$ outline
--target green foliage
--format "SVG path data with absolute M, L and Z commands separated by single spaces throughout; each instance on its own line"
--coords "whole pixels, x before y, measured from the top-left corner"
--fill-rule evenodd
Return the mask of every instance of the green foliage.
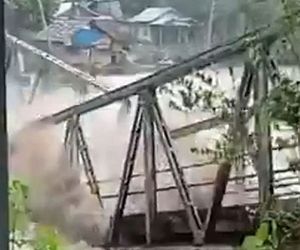
M 64 246 L 66 245 L 66 240 L 53 228 L 49 226 L 40 225 L 36 225 L 34 229 L 33 236 L 34 237 L 30 236 L 30 228 L 33 223 L 30 220 L 30 212 L 27 207 L 28 186 L 19 180 L 14 180 L 10 182 L 9 191 L 9 211 L 10 219 L 9 217 L 10 227 L 10 241 L 13 250 L 15 246 L 19 247 L 25 246 L 29 247 L 34 250 L 64 250 Z
M 25 200 L 28 194 L 28 187 L 17 180 L 13 180 L 9 188 L 9 208 L 10 214 L 9 212 L 10 218 L 9 217 L 10 226 L 10 230 L 13 231 L 18 230 L 22 231 L 26 229 L 29 221 L 28 216 L 28 211 L 25 205 Z
M 30 16 L 33 26 L 37 26 L 35 27 L 41 28 L 42 22 L 41 11 L 39 7 L 38 0 L 11 0 L 20 10 L 26 13 Z M 40 0 L 43 6 L 44 12 L 45 17 L 48 22 L 54 13 L 58 7 L 61 1 L 59 0 Z
M 284 20 L 286 23 L 288 29 L 292 32 L 294 32 L 297 27 L 299 26 L 300 20 L 300 2 L 297 0 L 281 0 L 283 10 L 284 14 Z
M 287 78 L 282 78 L 280 84 L 272 90 L 268 99 L 267 106 L 267 111 L 272 120 L 284 122 L 289 126 L 292 127 L 295 131 L 299 131 L 300 125 L 300 82 L 291 80 Z
M 232 162 L 236 159 L 236 145 L 234 144 L 233 135 L 232 135 L 229 130 L 228 133 L 222 135 L 221 139 L 216 141 L 216 142 L 213 149 L 205 148 L 201 149 L 200 154 L 209 156 L 213 157 L 214 160 L 219 161 L 226 160 Z
M 234 141 L 232 133 L 229 132 L 228 134 L 223 134 L 221 140 L 217 141 L 215 147 L 216 151 L 215 149 L 216 158 L 219 159 L 217 158 L 225 159 L 231 162 L 232 161 L 233 161 L 236 155 L 236 146 L 234 143 Z
M 67 244 L 65 240 L 57 231 L 52 228 L 48 226 L 44 226 L 38 225 L 36 231 L 36 235 L 34 240 L 32 244 L 34 249 L 37 250 L 45 250 L 43 249 L 52 250 L 64 250 L 63 246 Z
M 296 241 L 300 239 L 299 229 L 300 221 L 300 207 L 298 204 L 292 212 L 288 212 L 281 210 L 268 210 L 265 214 L 259 227 L 254 235 L 249 236 L 245 237 L 244 241 L 239 250 L 279 250 L 290 243 Z
M 277 228 L 275 226 L 274 228 L 267 222 L 263 222 L 257 230 L 255 234 L 256 235 L 248 236 L 246 237 L 241 247 L 241 250 L 271 250 L 276 249 L 278 248 L 273 248 L 271 243 L 273 242 L 271 238 L 272 238 L 272 233 L 269 232 Z M 276 241 L 277 237 L 274 241 L 275 243 Z M 275 225 L 277 224 L 272 224 Z
M 218 78 L 213 79 L 213 77 L 205 74 L 199 71 L 194 74 L 184 77 L 178 79 L 169 84 L 163 86 L 159 88 L 159 92 L 164 95 L 171 97 L 169 103 L 169 107 L 179 111 L 186 112 L 192 112 L 196 110 L 200 110 L 214 112 L 212 113 L 226 117 L 234 105 L 234 101 L 226 97 L 223 91 L 220 91 L 218 83 Z
M 261 247 L 263 244 L 263 242 L 255 236 L 250 236 L 246 237 L 241 247 L 241 250 L 256 250 L 261 249 Z
M 273 0 L 255 0 L 257 1 L 249 0 L 244 0 L 242 1 L 238 1 L 239 11 L 245 15 L 246 29 L 248 31 L 256 29 L 263 26 L 264 25 L 269 24 L 273 22 L 280 16 L 280 12 L 279 9 L 280 5 Z
M 9 190 L 9 218 L 10 238 L 11 244 L 20 247 L 27 244 L 28 240 L 26 236 L 26 230 L 28 229 L 29 221 L 28 211 L 26 205 L 25 201 L 28 194 L 28 187 L 18 180 L 14 180 L 10 183 Z
M 300 59 L 299 55 L 300 49 L 299 45 L 300 33 L 300 2 L 297 0 L 280 0 L 281 2 L 283 13 L 283 23 L 287 33 L 286 38 L 288 42 L 289 43 L 287 43 L 289 47 L 286 52 L 292 58 L 296 59 L 297 64 L 300 65 Z
M 198 71 L 188 77 L 181 78 L 166 86 L 161 87 L 159 91 L 162 94 L 171 96 L 169 103 L 170 108 L 187 113 L 199 110 L 211 112 L 225 120 L 229 118 L 229 116 L 233 114 L 235 106 L 235 100 L 227 97 L 224 92 L 220 90 L 218 76 L 213 77 L 200 71 Z M 207 148 L 201 149 L 201 151 L 196 148 L 191 148 L 192 153 L 210 156 L 216 161 L 225 159 L 231 161 L 236 158 L 236 146 L 234 142 L 233 134 L 230 126 L 228 131 L 217 141 L 213 149 Z M 229 73 L 234 83 L 234 73 L 232 68 L 229 68 Z

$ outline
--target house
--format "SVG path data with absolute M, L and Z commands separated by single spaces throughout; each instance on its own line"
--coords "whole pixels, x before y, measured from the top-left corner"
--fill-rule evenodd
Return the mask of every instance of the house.
M 109 0 L 111 1 L 103 0 L 90 0 L 89 2 L 88 0 L 85 6 L 91 10 L 95 12 L 107 15 L 111 15 L 112 16 L 116 19 L 121 20 L 123 19 L 123 13 L 121 7 L 120 1 L 118 0 Z
M 38 33 L 34 42 L 36 46 L 44 50 L 73 65 L 89 65 L 91 62 L 103 65 L 111 63 L 119 63 L 122 59 L 124 55 L 124 51 L 128 46 L 130 34 L 129 29 L 124 28 L 124 25 L 111 17 L 103 16 L 105 17 L 99 16 L 96 18 L 88 18 L 84 17 L 79 19 L 70 19 L 58 18 L 51 23 L 48 28 Z
M 86 6 L 83 4 L 76 2 L 62 2 L 56 12 L 53 16 L 54 19 L 61 18 L 67 18 L 71 19 L 82 18 L 86 17 L 87 18 L 91 18 L 99 16 L 99 14 L 90 9 Z
M 55 14 L 53 16 L 54 18 L 67 17 L 75 18 L 84 16 L 87 17 L 96 17 L 99 15 L 108 15 L 114 17 L 115 19 L 122 20 L 123 16 L 123 11 L 122 13 L 120 2 L 117 0 L 110 1 L 104 0 L 106 1 L 100 0 L 91 0 L 93 1 L 77 2 L 62 2 L 59 7 Z
M 65 2 L 61 3 L 57 11 L 53 16 L 52 22 L 48 27 L 37 34 L 34 40 L 34 44 L 38 47 L 62 59 L 68 63 L 75 65 L 81 65 L 95 63 L 99 64 L 118 63 L 124 56 L 124 48 L 128 48 L 130 31 L 127 25 L 123 22 L 118 20 L 113 16 L 109 14 L 101 14 L 89 8 L 90 6 L 97 10 L 95 6 L 91 6 L 92 3 L 99 3 L 95 1 L 83 3 Z
M 131 31 L 134 36 L 141 40 L 149 41 L 158 46 L 161 46 L 173 44 L 186 44 L 192 42 L 196 40 L 196 34 L 198 33 L 201 26 L 197 21 L 190 17 L 186 17 L 179 12 L 175 9 L 171 7 L 153 7 L 143 10 L 142 12 L 131 18 L 127 21 L 131 24 Z

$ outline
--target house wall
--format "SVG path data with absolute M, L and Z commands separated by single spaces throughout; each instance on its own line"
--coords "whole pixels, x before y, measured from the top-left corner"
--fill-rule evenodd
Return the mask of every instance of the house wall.
M 151 26 L 147 24 L 139 23 L 133 23 L 130 28 L 132 36 L 136 38 L 141 41 L 148 41 L 152 43 L 157 46 L 161 46 L 177 44 L 194 43 L 199 42 L 203 40 L 203 35 L 202 35 L 203 29 L 201 26 L 193 27 L 166 26 L 154 25 Z
M 137 38 L 141 40 L 147 40 L 156 43 L 157 41 L 157 34 L 153 34 L 153 26 L 150 26 L 148 22 L 133 22 L 132 25 L 132 34 Z M 169 20 L 173 18 L 177 18 L 182 16 L 181 14 L 174 10 L 171 10 L 159 15 L 159 17 L 152 21 L 166 20 Z M 156 25 L 160 25 L 159 23 Z
M 157 46 L 159 46 L 162 42 L 161 37 L 160 39 L 161 27 L 151 27 L 151 41 Z
M 164 45 L 173 44 L 177 44 L 178 42 L 178 28 L 176 27 L 163 26 L 162 29 L 162 40 Z
M 151 33 L 151 29 L 149 25 L 145 24 L 141 24 L 135 23 L 137 24 L 132 24 L 130 30 L 131 28 L 131 33 L 133 37 L 137 38 L 139 40 L 144 40 L 148 41 L 153 42 Z
M 178 27 L 177 34 L 178 43 L 189 43 L 192 39 L 191 35 L 190 34 L 192 33 L 192 29 L 190 28 L 182 27 Z
M 93 49 L 92 54 L 92 64 L 97 64 L 98 67 L 109 64 L 111 63 L 112 51 L 110 50 L 103 50 Z
M 207 49 L 206 46 L 207 42 L 206 41 L 207 37 L 206 36 L 206 31 L 205 26 L 196 26 L 191 29 L 192 30 L 186 31 L 188 33 L 182 36 L 186 36 L 185 40 L 186 39 L 188 39 L 188 41 L 180 43 L 176 43 L 165 45 L 162 48 L 169 57 L 173 58 L 177 58 L 179 57 L 183 59 L 187 58 Z
M 116 42 L 112 42 L 111 46 L 111 50 L 114 52 L 117 52 L 122 51 L 123 47 L 122 49 L 123 45 L 120 43 Z
M 185 44 L 199 42 L 199 35 L 196 34 L 200 32 L 200 31 L 195 28 L 191 27 L 192 28 L 186 27 L 179 27 L 159 26 L 152 26 L 151 29 L 152 42 L 156 45 L 158 46 L 162 46 L 178 44 Z
M 88 50 L 84 50 L 72 49 L 60 43 L 51 43 L 51 49 L 48 48 L 47 42 L 35 42 L 35 46 L 39 47 L 41 49 L 50 53 L 69 64 L 76 65 L 90 65 L 89 58 L 89 54 Z M 117 42 L 113 42 L 111 47 L 104 49 L 100 46 L 99 48 L 94 48 L 92 51 L 92 55 L 91 57 L 92 63 L 95 63 L 99 65 L 105 65 L 111 63 L 113 54 L 115 57 L 116 63 L 118 63 L 122 60 L 124 55 L 121 54 L 122 48 L 122 44 Z
M 34 45 L 43 50 L 53 55 L 67 63 L 72 65 L 73 64 L 88 64 L 89 62 L 89 54 L 88 50 L 81 50 L 69 48 L 63 44 L 61 43 L 52 43 L 50 48 L 49 50 L 48 43 L 46 42 L 35 42 Z M 109 50 L 94 50 L 92 54 L 93 61 L 94 60 L 96 60 L 100 62 L 106 63 L 108 59 L 106 58 L 108 57 L 110 58 L 111 51 Z
M 156 63 L 161 59 L 165 57 L 172 59 L 178 62 L 178 60 L 187 58 L 203 51 L 206 49 L 206 26 L 194 26 L 190 31 L 188 35 L 189 38 L 188 42 L 182 43 L 178 43 L 174 37 L 174 42 L 162 44 L 161 46 L 156 45 L 159 43 L 150 44 L 144 43 L 145 44 L 134 45 L 131 50 L 131 57 L 134 61 L 147 64 L 151 64 Z M 154 39 L 158 40 L 158 29 L 152 29 L 152 35 Z

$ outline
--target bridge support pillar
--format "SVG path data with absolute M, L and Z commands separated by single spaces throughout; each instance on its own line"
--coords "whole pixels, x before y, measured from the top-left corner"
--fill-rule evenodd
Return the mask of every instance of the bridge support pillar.
M 145 227 L 147 244 L 151 244 L 155 240 L 153 236 L 157 209 L 156 184 L 155 149 L 155 137 L 156 139 L 155 129 L 167 157 L 171 172 L 187 214 L 188 222 L 194 237 L 194 245 L 202 245 L 204 240 L 205 230 L 199 215 L 197 209 L 193 204 L 187 184 L 184 177 L 183 171 L 180 169 L 179 164 L 172 142 L 170 133 L 162 116 L 161 111 L 155 96 L 155 90 L 151 89 L 147 89 L 140 94 L 139 101 L 129 141 L 129 145 L 123 171 L 116 208 L 111 221 L 111 225 L 109 235 L 109 244 L 118 243 L 120 230 L 119 227 L 124 211 L 130 183 L 132 177 L 139 141 L 143 129 L 144 143 L 145 182 L 146 204 L 146 220 Z

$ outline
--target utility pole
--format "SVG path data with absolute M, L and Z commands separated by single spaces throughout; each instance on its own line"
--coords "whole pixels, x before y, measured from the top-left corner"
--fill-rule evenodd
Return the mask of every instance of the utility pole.
M 7 137 L 6 106 L 6 100 L 5 67 L 6 56 L 5 55 L 5 38 L 4 15 L 4 6 L 3 1 L 0 7 L 0 32 L 1 42 L 0 40 L 2 54 L 1 58 L 0 73 L 0 250 L 9 250 L 9 240 L 8 201 L 8 149 Z
M 216 6 L 216 1 L 218 0 L 212 0 L 210 11 L 210 13 L 208 23 L 207 41 L 207 48 L 205 49 L 210 49 L 212 45 L 213 35 L 213 29 L 214 17 Z

